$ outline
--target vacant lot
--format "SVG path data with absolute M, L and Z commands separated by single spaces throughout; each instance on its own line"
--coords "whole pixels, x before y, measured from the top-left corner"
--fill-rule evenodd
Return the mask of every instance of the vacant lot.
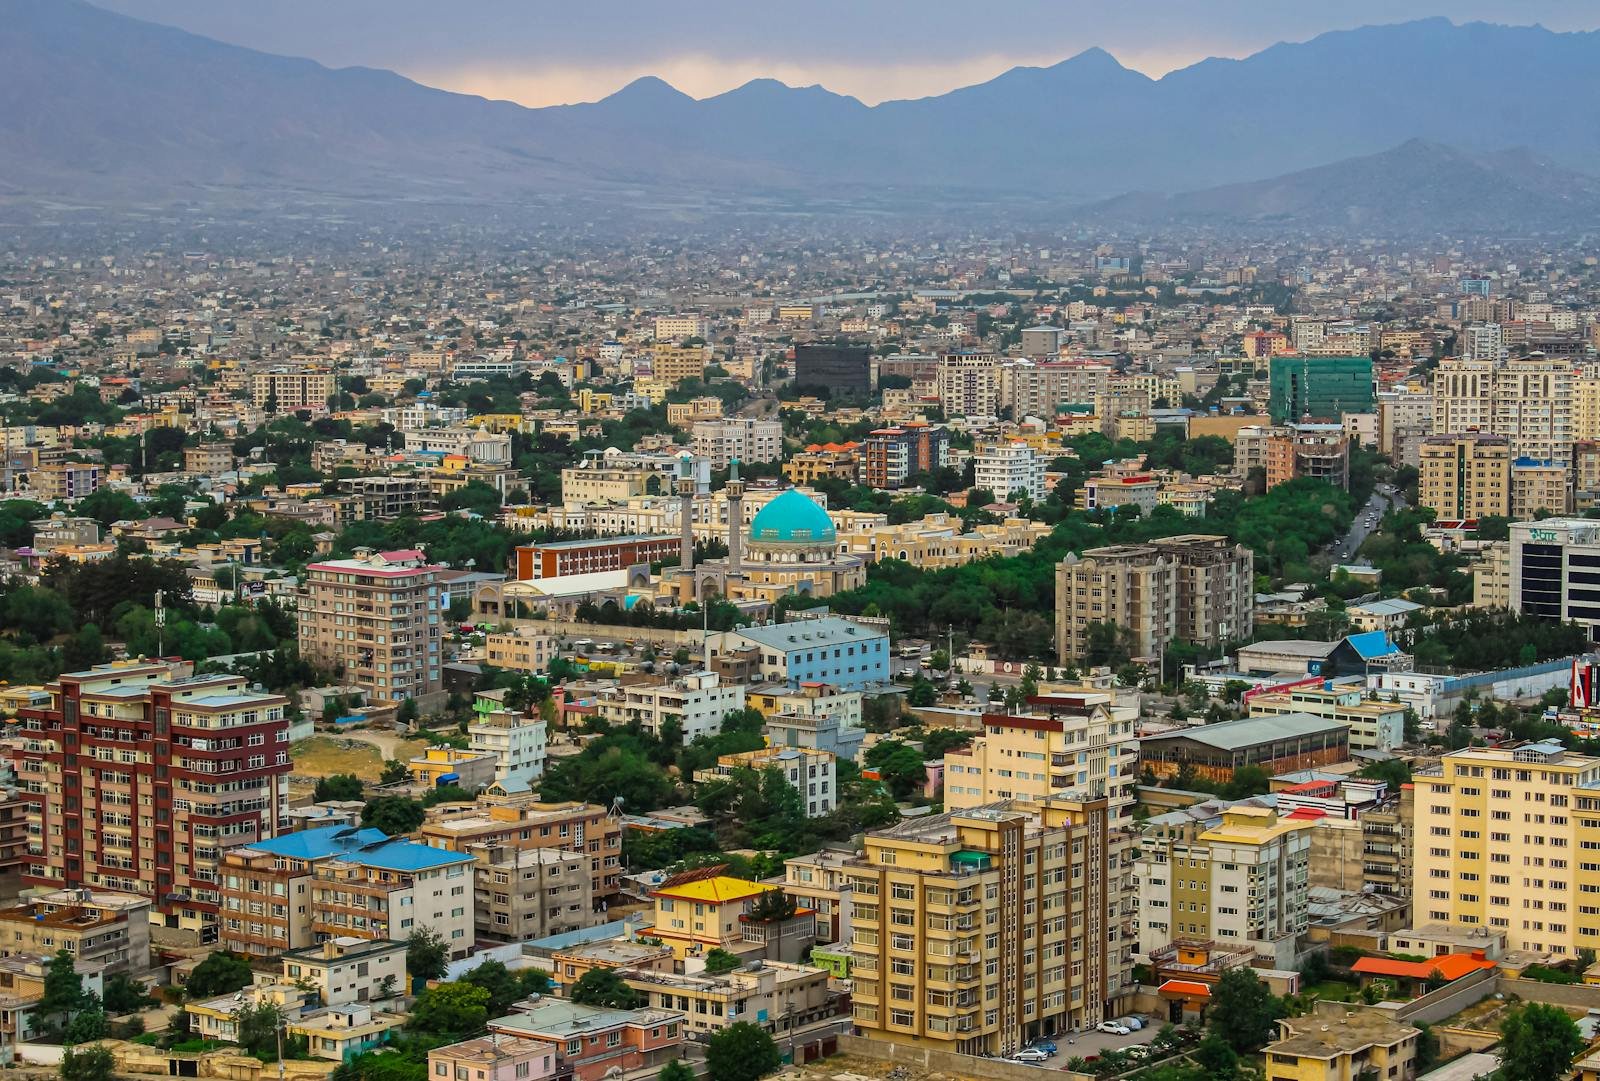
M 294 774 L 309 777 L 324 777 L 336 774 L 352 774 L 366 782 L 375 783 L 379 780 L 384 760 L 379 748 L 370 742 L 319 735 L 292 745 L 290 751 Z M 421 753 L 425 743 L 394 743 L 393 748 L 402 759 Z

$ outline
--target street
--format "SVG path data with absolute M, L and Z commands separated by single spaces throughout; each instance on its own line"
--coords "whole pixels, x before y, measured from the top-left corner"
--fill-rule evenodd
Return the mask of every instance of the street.
M 1362 508 L 1358 509 L 1349 531 L 1329 548 L 1329 555 L 1338 563 L 1347 562 L 1355 557 L 1364 541 L 1377 527 L 1366 524 L 1368 513 L 1376 513 L 1381 521 L 1381 517 L 1391 509 L 1402 509 L 1407 505 L 1403 494 L 1396 489 L 1380 485 Z

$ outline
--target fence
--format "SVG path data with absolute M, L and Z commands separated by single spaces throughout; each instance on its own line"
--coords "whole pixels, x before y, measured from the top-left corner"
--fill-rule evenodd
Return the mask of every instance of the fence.
M 1555 1005 L 1585 1010 L 1600 1009 L 1600 986 L 1580 984 L 1558 984 L 1520 978 L 1500 978 L 1497 990 L 1508 998 L 1515 996 L 1524 1001 Z
M 1497 991 L 1497 969 L 1483 969 L 1460 978 L 1400 1006 L 1394 1013 L 1394 1020 L 1402 1022 L 1435 1022 L 1451 1016 Z

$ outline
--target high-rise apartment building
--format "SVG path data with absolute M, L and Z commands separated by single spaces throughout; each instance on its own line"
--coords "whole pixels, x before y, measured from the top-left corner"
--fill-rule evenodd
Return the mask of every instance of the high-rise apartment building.
M 1438 435 L 1482 431 L 1507 437 L 1512 457 L 1569 463 L 1575 435 L 1573 394 L 1574 372 L 1570 359 L 1534 355 L 1506 360 L 1460 358 L 1441 362 L 1433 377 L 1433 432 Z
M 1000 371 L 999 404 L 1002 409 L 1009 408 L 1015 421 L 1031 416 L 1049 421 L 1054 417 L 1058 407 L 1064 404 L 1084 404 L 1097 402 L 1107 393 L 1113 373 L 1110 366 L 1089 361 L 1062 361 L 1040 362 L 1023 359 L 1004 364 Z
M 1177 940 L 1215 941 L 1234 946 L 1254 946 L 1265 956 L 1275 956 L 1287 938 L 1289 957 L 1294 956 L 1293 942 L 1308 926 L 1310 856 L 1315 819 L 1280 817 L 1273 808 L 1245 801 L 1232 804 L 1205 804 L 1149 818 L 1142 829 L 1136 872 L 1139 952 L 1145 956 Z
M 1006 443 L 985 443 L 974 456 L 974 487 L 992 492 L 998 501 L 1008 501 L 1024 497 L 1036 503 L 1044 501 L 1048 494 L 1045 479 L 1049 460 L 1024 442 Z
M 855 1025 L 873 1039 L 972 1054 L 1006 1054 L 1038 1036 L 1084 1030 L 1118 1014 L 1132 988 L 1131 835 L 1115 823 L 1107 801 L 1052 798 L 1039 802 L 1014 801 L 918 818 L 866 836 L 864 854 L 845 863 L 853 896 L 851 952 Z
M 45 687 L 50 703 L 18 709 L 23 739 L 12 758 L 29 810 L 30 847 L 23 884 L 48 889 L 85 887 L 134 893 L 153 899 L 153 921 L 214 940 L 220 901 L 219 865 L 227 849 L 276 835 L 287 809 L 288 731 L 285 697 L 250 690 L 247 678 L 231 674 L 172 679 L 165 664 L 118 664 L 62 675 Z
M 710 357 L 710 350 L 704 346 L 688 346 L 657 344 L 651 348 L 653 377 L 670 385 L 686 379 L 702 379 Z
M 1131 632 L 1133 652 L 1141 656 L 1155 656 L 1175 639 L 1215 645 L 1247 632 L 1253 620 L 1253 553 L 1221 536 L 1183 535 L 1139 545 L 1106 546 L 1066 558 L 1057 568 L 1056 642 L 1062 664 L 1079 661 L 1087 651 L 1091 625 L 1112 623 Z
M 942 356 L 937 369 L 937 383 L 941 409 L 947 417 L 964 416 L 997 416 L 1000 406 L 1001 361 L 995 354 L 958 353 Z
M 1600 946 L 1600 859 L 1590 849 L 1600 828 L 1600 759 L 1567 751 L 1557 742 L 1544 742 L 1461 749 L 1446 754 L 1438 767 L 1414 774 L 1415 836 L 1412 895 L 1413 921 L 1504 935 L 1509 948 L 1571 958 Z
M 949 444 L 949 431 L 942 426 L 923 423 L 908 423 L 897 427 L 878 429 L 871 432 L 858 449 L 864 485 L 877 489 L 892 490 L 905 486 L 911 477 L 936 471 L 945 465 Z
M 1269 361 L 1269 412 L 1274 424 L 1309 420 L 1329 422 L 1338 421 L 1343 414 L 1371 412 L 1374 408 L 1373 365 L 1368 356 L 1301 356 L 1273 356 Z
M 302 656 L 342 667 L 344 683 L 362 687 L 374 701 L 392 702 L 438 693 L 442 686 L 441 633 L 444 615 L 438 567 L 428 563 L 420 549 L 380 552 L 357 548 L 354 558 L 308 564 L 298 606 L 298 642 Z
M 696 457 L 708 459 L 713 469 L 727 469 L 734 459 L 744 462 L 767 463 L 779 460 L 783 450 L 783 422 L 746 417 L 696 421 L 691 430 L 691 448 Z
M 1025 714 L 987 713 L 982 718 L 982 733 L 964 747 L 951 750 L 944 758 L 944 806 L 955 811 L 1011 799 L 1029 803 L 1040 802 L 1052 795 L 1108 800 L 1114 820 L 1131 813 L 1137 779 L 1137 741 L 1133 729 L 1139 713 L 1137 700 L 1119 700 L 1113 690 L 1047 694 L 1029 698 Z
M 252 375 L 251 390 L 253 405 L 263 409 L 275 409 L 277 413 L 290 413 L 302 410 L 320 414 L 328 410 L 328 399 L 336 393 L 335 373 L 327 370 L 277 370 L 257 373 Z
M 708 339 L 710 332 L 710 321 L 706 316 L 695 314 L 656 316 L 654 324 L 654 337 L 657 342 L 679 342 L 688 338 Z
M 1474 520 L 1488 516 L 1504 516 L 1510 513 L 1510 476 L 1511 460 L 1509 443 L 1506 437 L 1487 433 L 1465 433 L 1430 437 L 1421 443 L 1418 489 L 1419 504 L 1434 511 L 1438 520 Z
M 745 687 L 742 683 L 724 681 L 716 672 L 698 671 L 653 683 L 629 683 L 612 688 L 597 696 L 596 703 L 600 718 L 618 727 L 637 724 L 650 735 L 660 737 L 667 722 L 675 722 L 681 742 L 686 745 L 698 738 L 717 735 L 727 715 L 745 708 Z
M 1572 431 L 1574 441 L 1600 441 L 1600 373 L 1591 365 L 1582 369 L 1582 373 L 1572 380 Z
M 1486 360 L 1495 361 L 1507 359 L 1507 345 L 1502 325 L 1494 322 L 1465 327 L 1462 331 L 1460 352 L 1463 358 L 1474 360 Z

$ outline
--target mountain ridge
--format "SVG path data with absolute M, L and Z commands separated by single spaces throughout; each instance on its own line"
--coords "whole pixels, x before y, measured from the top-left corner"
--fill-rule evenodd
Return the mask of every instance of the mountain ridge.
M 1116 211 L 1118 192 L 1185 193 L 1166 209 L 1220 206 L 1193 194 L 1386 152 L 1416 137 L 1481 158 L 1522 142 L 1563 170 L 1600 170 L 1600 133 L 1586 106 L 1600 97 L 1600 35 L 1432 19 L 1339 31 L 1272 46 L 1243 59 L 1209 58 L 1154 79 L 1124 66 L 1106 50 L 1092 47 L 1047 67 L 1014 67 L 990 80 L 934 96 L 868 104 L 820 86 L 794 88 L 764 77 L 706 99 L 695 99 L 654 76 L 644 76 L 595 102 L 536 108 L 428 87 L 381 68 L 336 68 L 232 45 L 105 11 L 80 0 L 0 0 L 0 61 L 11 76 L 0 87 L 0 188 L 8 201 L 31 198 L 109 207 L 316 198 L 526 205 L 573 199 L 626 199 L 643 206 L 789 202 L 908 211 L 1014 204 L 1061 217 L 1076 206 Z M 1401 175 L 1416 172 L 1397 158 L 1383 159 Z M 1478 163 L 1505 183 L 1509 172 Z M 1477 77 L 1492 63 L 1500 78 Z

